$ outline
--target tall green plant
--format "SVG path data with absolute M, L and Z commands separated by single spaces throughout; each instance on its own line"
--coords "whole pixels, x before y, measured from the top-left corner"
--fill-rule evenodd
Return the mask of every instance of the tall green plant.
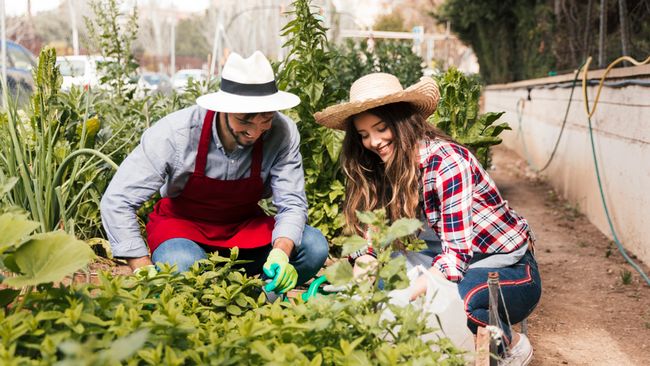
M 307 197 L 309 204 L 309 220 L 311 225 L 321 230 L 329 239 L 340 232 L 341 222 L 337 220 L 340 213 L 340 204 L 344 194 L 344 185 L 337 161 L 340 153 L 342 137 L 342 132 L 324 128 L 315 123 L 313 114 L 342 99 L 341 90 L 336 88 L 337 71 L 334 67 L 335 53 L 327 48 L 326 30 L 317 16 L 318 12 L 313 10 L 308 0 L 297 0 L 292 3 L 292 10 L 287 13 L 293 17 L 282 30 L 282 35 L 288 39 L 284 46 L 289 48 L 289 52 L 279 68 L 278 77 L 278 88 L 297 94 L 302 101 L 295 109 L 299 129 L 301 136 L 301 150 L 304 165 Z
M 31 215 L 31 219 L 39 223 L 39 232 L 46 232 L 61 227 L 72 231 L 79 203 L 87 199 L 95 187 L 95 178 L 107 167 L 103 164 L 116 167 L 109 157 L 97 150 L 89 148 L 88 142 L 94 139 L 99 129 L 98 121 L 90 118 L 87 114 L 73 126 L 75 139 L 67 140 L 66 131 L 71 124 L 69 114 L 61 113 L 64 108 L 59 102 L 58 93 L 61 82 L 61 76 L 55 65 L 56 55 L 53 49 L 45 48 L 40 54 L 38 67 L 35 73 L 35 90 L 30 109 L 26 111 L 18 110 L 15 105 L 10 105 L 5 114 L 0 115 L 0 171 L 2 176 L 14 176 L 18 178 L 16 186 L 8 195 L 8 201 L 24 209 Z M 100 159 L 87 159 L 88 156 Z
M 132 99 L 135 91 L 136 70 L 138 66 L 132 51 L 132 45 L 137 36 L 137 8 L 133 6 L 133 13 L 124 15 L 120 9 L 124 5 L 122 0 L 91 0 L 90 5 L 95 17 L 85 19 L 91 46 L 108 60 L 99 64 L 98 66 L 102 75 L 100 80 L 101 84 L 108 85 L 116 95 L 117 99 Z
M 441 97 L 436 112 L 430 119 L 434 124 L 458 142 L 470 148 L 474 153 L 485 169 L 489 168 L 490 160 L 490 146 L 501 144 L 502 140 L 498 135 L 505 130 L 511 129 L 507 123 L 493 125 L 504 112 L 479 114 L 479 100 L 482 86 L 476 77 L 468 77 L 455 68 L 451 68 L 437 79 Z

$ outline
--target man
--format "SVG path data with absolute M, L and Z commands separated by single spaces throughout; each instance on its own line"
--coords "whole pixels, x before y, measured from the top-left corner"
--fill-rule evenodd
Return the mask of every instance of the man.
M 283 293 L 312 277 L 323 265 L 328 253 L 328 243 L 319 230 L 306 226 L 307 210 L 299 135 L 295 124 L 286 116 L 276 111 L 295 107 L 301 100 L 295 95 L 277 90 L 271 65 L 261 52 L 257 51 L 246 60 L 236 53 L 231 54 L 223 68 L 220 91 L 197 98 L 197 105 L 170 114 L 144 132 L 140 145 L 123 161 L 101 201 L 102 220 L 115 257 L 125 258 L 134 271 L 155 274 L 154 262 L 176 264 L 179 271 L 185 271 L 196 261 L 207 257 L 206 253 L 217 251 L 226 255 L 229 248 L 239 247 L 239 258 L 253 261 L 242 266 L 249 275 L 264 273 L 273 280 L 265 286 L 265 290 Z M 159 189 L 162 197 L 149 217 L 146 245 L 140 233 L 135 211 Z M 259 199 L 271 196 L 278 212 L 275 218 L 264 215 L 258 204 Z

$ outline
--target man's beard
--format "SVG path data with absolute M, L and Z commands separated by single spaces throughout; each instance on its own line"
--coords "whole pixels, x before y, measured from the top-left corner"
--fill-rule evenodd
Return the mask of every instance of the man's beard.
M 256 140 L 248 141 L 244 141 L 243 139 L 245 138 L 243 132 L 239 133 L 236 133 L 232 128 L 230 124 L 229 118 L 227 112 L 226 115 L 226 125 L 228 130 L 231 135 L 240 146 L 250 146 L 254 144 Z

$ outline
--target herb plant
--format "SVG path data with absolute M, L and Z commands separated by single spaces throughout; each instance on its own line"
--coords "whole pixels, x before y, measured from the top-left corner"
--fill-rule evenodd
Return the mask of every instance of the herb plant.
M 331 238 L 340 232 L 341 222 L 338 218 L 340 214 L 339 208 L 344 192 L 343 178 L 338 165 L 338 159 L 341 148 L 342 132 L 322 127 L 315 122 L 313 114 L 341 100 L 341 90 L 334 88 L 337 72 L 333 64 L 336 54 L 328 49 L 325 28 L 315 14 L 308 0 L 297 0 L 292 3 L 292 10 L 287 13 L 295 17 L 282 29 L 282 35 L 288 38 L 286 45 L 291 49 L 279 67 L 277 80 L 279 88 L 296 94 L 301 98 L 301 103 L 294 108 L 301 138 L 301 150 L 305 175 L 305 188 L 309 204 L 309 223 L 320 230 L 324 235 Z

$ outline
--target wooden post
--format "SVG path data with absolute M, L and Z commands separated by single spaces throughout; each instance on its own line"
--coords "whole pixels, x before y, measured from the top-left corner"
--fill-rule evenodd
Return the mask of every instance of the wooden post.
M 499 276 L 498 272 L 488 272 L 488 278 L 489 304 L 489 325 L 499 327 L 500 325 L 498 312 L 499 296 Z M 490 354 L 494 356 L 498 354 L 498 347 L 496 341 L 490 336 L 490 348 L 489 346 Z M 494 357 L 490 357 L 490 366 L 497 366 L 498 360 Z
M 476 342 L 476 351 L 475 366 L 490 366 L 490 353 L 489 349 L 490 345 L 490 335 L 488 330 L 484 327 L 478 327 L 477 331 Z

